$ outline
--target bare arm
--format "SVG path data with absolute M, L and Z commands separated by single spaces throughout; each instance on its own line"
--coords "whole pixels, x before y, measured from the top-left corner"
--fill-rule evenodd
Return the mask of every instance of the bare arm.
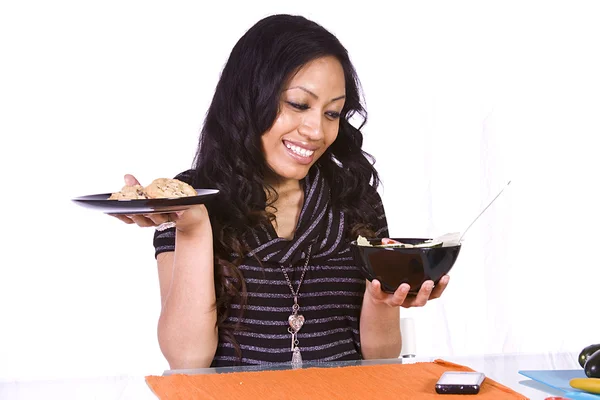
M 361 351 L 364 359 L 377 359 L 398 358 L 400 354 L 402 343 L 400 328 L 400 311 L 399 307 L 386 304 L 385 302 L 376 302 L 366 289 L 363 301 L 360 320 Z M 370 286 L 370 281 L 366 283 Z
M 218 329 L 216 325 L 216 297 L 214 283 L 214 266 L 212 230 L 207 210 L 204 205 L 196 205 L 183 212 L 165 214 L 156 214 L 112 215 L 127 224 L 136 224 L 142 227 L 157 226 L 168 221 L 176 221 L 175 251 L 160 253 L 157 258 L 162 308 L 158 323 L 158 339 L 161 350 L 172 369 L 180 369 L 209 367 L 215 354 L 218 342 Z M 139 185 L 139 180 L 127 173 L 124 178 L 127 186 Z
M 217 318 L 215 305 L 216 301 L 214 282 L 213 251 L 212 231 L 205 206 L 186 211 L 177 221 L 175 252 L 162 253 L 157 257 L 162 307 L 158 325 L 158 339 L 161 350 L 172 369 L 197 368 L 209 367 L 216 351 L 218 340 Z
M 430 300 L 440 297 L 449 283 L 449 276 L 445 275 L 435 287 L 432 280 L 425 281 L 416 295 L 408 296 L 409 285 L 404 283 L 392 294 L 388 294 L 382 291 L 380 282 L 376 280 L 367 283 L 363 301 L 360 320 L 361 342 L 362 355 L 364 359 L 385 358 L 395 358 L 399 357 L 402 345 L 402 341 L 400 329 L 400 306 L 407 308 L 412 307 L 422 307 Z

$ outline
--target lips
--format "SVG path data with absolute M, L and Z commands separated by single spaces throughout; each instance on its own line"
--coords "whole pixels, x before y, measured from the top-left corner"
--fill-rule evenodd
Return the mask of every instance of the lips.
M 294 143 L 284 141 L 284 145 L 290 150 L 296 154 L 304 157 L 308 157 L 313 155 L 314 154 L 314 150 L 308 149 L 305 147 L 300 146 L 293 144 Z
M 286 148 L 288 153 L 297 161 L 302 164 L 308 164 L 312 162 L 315 151 L 317 147 L 284 140 L 283 144 Z

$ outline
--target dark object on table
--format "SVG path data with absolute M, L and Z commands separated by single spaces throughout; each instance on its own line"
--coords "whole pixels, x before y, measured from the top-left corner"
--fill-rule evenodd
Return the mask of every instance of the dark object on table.
M 588 357 L 584 367 L 584 371 L 587 377 L 592 378 L 600 378 L 600 350 L 596 350 L 592 355 Z
M 589 346 L 588 346 L 583 349 L 579 355 L 578 360 L 579 363 L 582 368 L 584 368 L 586 362 L 589 357 L 600 349 L 600 344 L 593 344 Z

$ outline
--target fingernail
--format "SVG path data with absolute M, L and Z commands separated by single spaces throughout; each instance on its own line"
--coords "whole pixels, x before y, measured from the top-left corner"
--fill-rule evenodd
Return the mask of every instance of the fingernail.
M 407 293 L 409 291 L 410 287 L 408 284 L 402 284 L 400 287 L 400 291 L 403 293 Z
M 443 284 L 447 284 L 449 281 L 449 276 L 444 276 L 441 280 L 441 281 Z
M 181 217 L 183 215 L 184 211 L 179 211 L 175 212 L 175 213 L 177 217 Z
M 134 179 L 132 179 L 133 177 L 129 174 L 125 174 L 124 177 L 124 181 L 127 186 L 133 186 L 135 183 Z

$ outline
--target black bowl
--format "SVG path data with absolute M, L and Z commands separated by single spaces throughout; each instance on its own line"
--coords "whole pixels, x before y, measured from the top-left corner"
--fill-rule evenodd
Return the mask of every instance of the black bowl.
M 361 268 L 365 278 L 371 281 L 375 279 L 380 280 L 383 292 L 392 293 L 403 283 L 408 283 L 410 287 L 409 294 L 417 294 L 422 284 L 427 280 L 433 280 L 436 285 L 440 278 L 449 272 L 454 265 L 460 251 L 461 245 L 442 247 L 410 248 L 382 248 L 357 245 L 356 241 L 352 241 L 351 246 L 355 260 Z M 407 238 L 391 238 L 397 241 L 410 244 L 418 244 L 429 239 Z M 372 245 L 381 245 L 381 239 L 368 239 Z

